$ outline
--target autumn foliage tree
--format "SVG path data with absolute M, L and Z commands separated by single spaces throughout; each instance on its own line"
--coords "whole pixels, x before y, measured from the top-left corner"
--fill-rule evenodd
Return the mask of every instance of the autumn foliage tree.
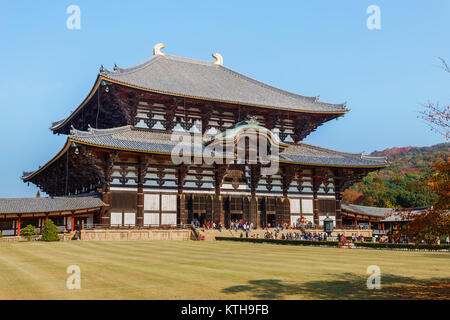
M 424 105 L 424 110 L 420 112 L 419 118 L 423 119 L 432 130 L 444 136 L 446 140 L 450 140 L 450 123 L 449 125 L 450 117 L 450 105 L 446 105 L 442 106 L 438 103 L 433 103 L 429 102 Z M 446 72 L 450 74 L 450 69 L 448 65 L 444 59 L 440 58 L 442 65 L 442 69 Z
M 435 243 L 440 237 L 450 236 L 450 158 L 448 153 L 446 157 L 435 163 L 433 168 L 435 171 L 432 176 L 428 179 L 426 187 L 432 190 L 437 196 L 434 206 L 426 210 L 419 214 L 414 215 L 410 212 L 406 212 L 403 217 L 404 218 L 412 221 L 406 225 L 406 230 L 399 231 L 397 235 L 404 233 L 411 239 L 418 243 L 424 241 L 429 244 Z
M 343 192 L 342 197 L 343 195 L 343 201 L 347 203 L 360 204 L 361 204 L 364 196 L 363 193 L 356 191 L 358 190 L 351 189 L 347 189 Z
M 416 242 L 426 241 L 428 243 L 434 243 L 441 237 L 450 235 L 450 153 L 447 152 L 444 157 L 435 162 L 432 175 L 427 180 L 426 188 L 430 189 L 435 194 L 436 199 L 432 207 L 419 214 L 413 216 L 409 212 L 406 217 L 412 220 L 401 233 L 405 233 Z M 421 113 L 420 117 L 426 121 L 432 130 L 444 136 L 446 140 L 450 139 L 449 127 L 450 109 L 449 105 L 441 107 L 437 104 L 429 103 L 425 105 L 425 110 Z M 441 59 L 444 71 L 450 74 L 450 70 L 445 60 Z

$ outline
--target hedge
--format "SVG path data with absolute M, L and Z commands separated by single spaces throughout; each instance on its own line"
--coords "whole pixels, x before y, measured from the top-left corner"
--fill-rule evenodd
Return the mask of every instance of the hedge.
M 242 242 L 263 243 L 267 243 L 287 245 L 319 246 L 338 247 L 339 243 L 335 241 L 319 241 L 297 240 L 266 239 L 264 238 L 248 238 L 226 237 L 216 237 L 216 240 L 221 241 L 233 241 Z M 382 249 L 392 249 L 415 250 L 443 250 L 450 251 L 450 245 L 446 244 L 436 245 L 429 245 L 421 244 L 417 245 L 413 244 L 382 243 L 359 242 L 354 242 L 355 247 L 363 248 Z
M 338 241 L 318 241 L 296 240 L 286 240 L 276 239 L 254 238 L 248 238 L 226 237 L 216 237 L 216 240 L 221 241 L 223 240 L 226 241 L 251 242 L 256 243 L 267 243 L 287 245 L 296 245 L 317 246 L 321 246 L 338 247 Z
M 448 244 L 433 245 L 421 244 L 410 244 L 388 243 L 375 243 L 365 242 L 361 243 L 357 242 L 355 244 L 356 247 L 366 248 L 381 249 L 392 249 L 415 250 L 434 250 L 432 251 L 439 250 L 443 250 L 450 251 L 450 245 Z

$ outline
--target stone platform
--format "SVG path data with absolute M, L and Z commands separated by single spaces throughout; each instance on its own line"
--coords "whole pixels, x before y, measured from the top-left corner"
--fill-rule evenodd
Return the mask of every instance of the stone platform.
M 116 241 L 139 240 L 168 240 L 185 241 L 191 239 L 191 230 L 145 230 L 81 230 L 81 241 Z

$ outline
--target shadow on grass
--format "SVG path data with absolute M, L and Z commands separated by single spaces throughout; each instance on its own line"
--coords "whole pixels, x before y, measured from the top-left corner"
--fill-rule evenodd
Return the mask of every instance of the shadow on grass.
M 227 294 L 246 293 L 251 297 L 259 299 L 284 299 L 289 297 L 303 299 L 405 299 L 450 299 L 450 278 L 422 280 L 406 277 L 388 274 L 381 277 L 381 289 L 377 290 L 371 290 L 367 289 L 366 281 L 368 276 L 362 276 L 350 273 L 345 273 L 338 275 L 327 275 L 339 280 L 324 280 L 304 282 L 286 281 L 274 279 L 256 280 L 250 280 L 247 285 L 234 286 L 223 289 L 222 292 Z

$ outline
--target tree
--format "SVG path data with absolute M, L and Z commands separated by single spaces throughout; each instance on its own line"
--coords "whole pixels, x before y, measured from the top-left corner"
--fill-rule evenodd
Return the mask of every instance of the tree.
M 34 237 L 37 236 L 37 232 L 33 225 L 27 225 L 26 227 L 21 230 L 20 235 L 25 238 L 29 241 Z
M 403 231 L 417 242 L 425 241 L 428 243 L 435 243 L 439 237 L 450 235 L 450 165 L 450 153 L 446 152 L 443 157 L 434 163 L 432 175 L 427 179 L 426 187 L 433 192 L 436 198 L 432 207 L 419 214 L 413 215 L 409 214 L 405 217 L 412 220 Z M 425 120 L 433 130 L 445 136 L 446 141 L 450 138 L 449 126 L 450 112 L 450 105 L 442 107 L 429 103 L 425 105 L 425 109 L 421 114 L 421 118 Z M 440 58 L 445 72 L 450 73 L 449 67 L 444 59 Z
M 419 118 L 423 119 L 430 126 L 431 130 L 436 132 L 444 136 L 446 140 L 450 140 L 450 105 L 446 105 L 442 106 L 436 103 L 429 102 L 424 105 L 425 109 L 420 113 Z M 442 69 L 446 72 L 450 74 L 450 69 L 445 60 L 439 57 L 442 63 Z
M 450 235 L 450 158 L 447 153 L 447 156 L 441 160 L 436 162 L 433 168 L 435 171 L 433 175 L 427 180 L 427 187 L 434 192 L 437 198 L 434 204 L 434 206 L 425 210 L 421 213 L 414 215 L 410 212 L 404 215 L 404 218 L 412 220 L 402 232 L 412 239 L 417 243 L 424 241 L 429 244 L 435 243 L 438 238 L 444 237 Z
M 36 198 L 40 198 L 40 192 L 38 189 L 36 196 Z
M 360 204 L 363 200 L 364 196 L 363 193 L 357 191 L 353 189 L 347 189 L 343 192 L 342 197 L 343 195 L 343 201 L 347 203 Z
M 58 234 L 59 234 L 59 230 L 57 226 L 55 225 L 51 219 L 47 219 L 44 226 L 43 226 L 41 234 L 42 235 L 41 240 L 42 241 L 58 241 L 60 240 Z

